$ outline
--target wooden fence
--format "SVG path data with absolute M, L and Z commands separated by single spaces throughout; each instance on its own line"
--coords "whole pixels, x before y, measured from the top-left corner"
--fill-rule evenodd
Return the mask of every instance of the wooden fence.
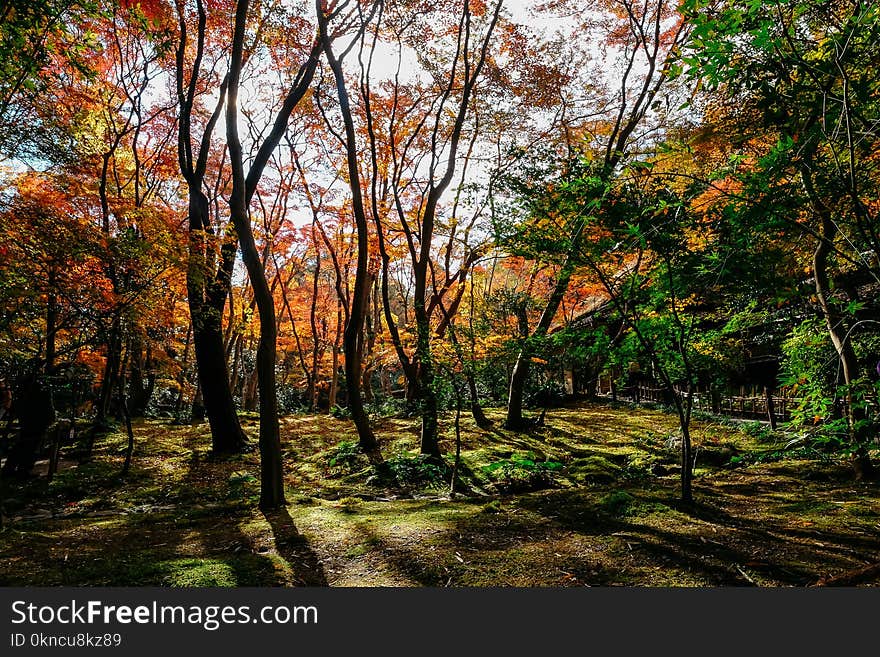
M 702 390 L 694 393 L 693 409 L 705 412 L 746 419 L 768 420 L 770 416 L 768 401 L 772 409 L 775 421 L 788 421 L 791 415 L 791 411 L 797 404 L 797 398 L 790 396 L 790 391 L 786 388 L 776 389 L 768 396 L 763 389 L 756 386 L 740 386 L 738 390 L 734 389 L 713 392 Z M 666 388 L 646 383 L 640 383 L 623 387 L 616 387 L 610 378 L 604 377 L 597 382 L 597 395 L 604 398 L 630 401 L 636 403 L 671 403 Z M 687 391 L 676 389 L 679 394 L 685 395 Z

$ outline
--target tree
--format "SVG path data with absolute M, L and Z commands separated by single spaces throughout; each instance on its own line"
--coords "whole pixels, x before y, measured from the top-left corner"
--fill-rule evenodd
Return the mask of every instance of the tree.
M 748 205 L 775 213 L 784 207 L 792 224 L 816 242 L 811 264 L 816 301 L 835 352 L 843 380 L 841 388 L 856 477 L 866 479 L 876 473 L 866 448 L 871 436 L 864 403 L 866 380 L 853 347 L 852 331 L 859 325 L 850 321 L 846 306 L 835 292 L 832 269 L 835 261 L 855 267 L 877 281 L 876 255 L 880 252 L 877 230 L 876 163 L 879 143 L 876 118 L 879 110 L 876 78 L 866 74 L 865 63 L 876 57 L 876 42 L 880 25 L 880 15 L 876 6 L 858 1 L 835 3 L 804 1 L 785 3 L 770 0 L 751 3 L 687 3 L 696 25 L 694 42 L 685 59 L 690 73 L 722 96 L 758 110 L 759 124 L 751 126 L 767 140 L 764 152 L 745 181 Z M 858 306 L 859 298 L 848 299 Z
M 368 216 L 372 215 L 381 263 L 381 287 L 385 322 L 408 383 L 418 402 L 422 420 L 420 452 L 438 458 L 438 406 L 432 348 L 432 316 L 439 311 L 438 300 L 466 275 L 472 260 L 430 293 L 435 272 L 433 260 L 442 197 L 453 182 L 468 119 L 473 110 L 478 82 L 485 67 L 503 3 L 499 2 L 491 9 L 465 1 L 458 5 L 454 21 L 447 18 L 409 20 L 404 16 L 380 11 L 369 46 L 359 46 L 359 95 L 364 145 L 371 157 L 365 175 L 358 169 L 359 140 L 341 62 L 328 54 L 335 78 L 340 109 L 345 125 L 345 144 L 353 206 L 359 229 L 359 276 L 355 282 L 350 327 L 346 334 L 347 385 L 359 374 L 358 338 L 368 295 L 367 264 Z M 420 62 L 431 76 L 425 85 L 403 84 L 398 77 L 384 86 L 391 91 L 377 91 L 372 80 L 373 55 L 363 51 L 375 52 L 380 36 L 387 33 L 399 54 L 406 48 L 414 48 L 431 21 L 432 46 Z M 407 354 L 391 308 L 389 226 L 388 215 L 394 216 L 402 233 L 413 283 L 412 304 L 416 341 L 411 355 Z M 366 421 L 361 412 L 353 412 L 363 443 Z M 350 388 L 350 402 L 360 406 L 359 392 Z
M 227 91 L 226 131 L 232 172 L 232 190 L 229 200 L 230 215 L 239 239 L 242 255 L 254 292 L 260 319 L 260 337 L 257 355 L 257 370 L 260 400 L 260 424 L 259 441 L 261 460 L 261 487 L 260 506 L 266 510 L 284 505 L 283 468 L 280 441 L 275 373 L 277 328 L 274 301 L 256 245 L 251 225 L 248 207 L 270 156 L 284 135 L 290 115 L 308 90 L 317 67 L 321 44 L 315 39 L 306 59 L 300 66 L 287 92 L 281 109 L 276 116 L 269 132 L 260 146 L 245 176 L 243 155 L 238 125 L 238 97 L 244 60 L 244 42 L 246 37 L 249 0 L 237 0 Z
M 247 438 L 240 425 L 230 387 L 223 341 L 222 320 L 237 250 L 237 238 L 232 223 L 218 236 L 211 220 L 208 197 L 203 189 L 208 166 L 213 133 L 226 99 L 228 79 L 224 78 L 219 85 L 219 96 L 203 127 L 197 149 L 193 141 L 193 125 L 197 117 L 197 103 L 204 86 L 202 67 L 208 45 L 208 16 L 202 0 L 196 0 L 195 6 L 197 26 L 194 42 L 190 43 L 189 24 L 192 19 L 185 2 L 177 0 L 175 4 L 178 27 L 175 54 L 175 76 L 178 110 L 178 138 L 177 145 L 179 166 L 187 187 L 188 244 L 187 295 L 193 329 L 192 336 L 202 402 L 211 427 L 213 451 L 217 453 L 239 452 L 246 446 Z
M 41 102 L 56 84 L 62 84 L 65 77 L 87 77 L 93 74 L 87 55 L 96 37 L 88 25 L 99 12 L 99 3 L 91 0 L 80 1 L 62 0 L 6 0 L 0 9 L 0 153 L 7 155 L 56 159 L 66 157 L 63 122 L 59 125 Z

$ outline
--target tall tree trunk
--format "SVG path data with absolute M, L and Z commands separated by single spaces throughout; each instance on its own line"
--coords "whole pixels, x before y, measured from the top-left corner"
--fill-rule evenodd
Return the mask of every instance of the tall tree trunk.
M 55 287 L 57 283 L 57 273 L 54 265 L 50 265 L 48 275 L 47 285 L 46 336 L 45 373 L 51 375 L 54 369 L 56 354 L 56 343 L 58 312 L 58 302 Z
M 690 432 L 690 422 L 693 398 L 693 386 L 689 385 L 687 396 L 683 400 L 681 393 L 675 389 L 674 385 L 670 379 L 664 375 L 664 380 L 674 402 L 679 420 L 682 441 L 680 449 L 680 465 L 681 499 L 686 504 L 693 504 L 693 492 L 692 488 L 693 472 L 693 459 L 692 442 Z
M 480 403 L 474 375 L 470 368 L 466 368 L 465 373 L 470 399 L 470 406 L 472 415 L 478 427 L 482 429 L 488 429 L 492 427 L 493 423 L 486 415 Z
M 175 401 L 174 412 L 174 416 L 177 421 L 180 417 L 183 406 L 184 390 L 188 374 L 189 350 L 192 338 L 192 324 L 188 328 L 183 352 L 181 368 L 176 378 L 178 385 L 178 393 Z
M 773 388 L 768 385 L 764 386 L 764 390 L 768 419 L 771 430 L 776 430 L 777 426 L 777 421 L 775 411 L 775 406 L 773 396 Z
M 260 405 L 260 419 L 259 440 L 261 475 L 260 507 L 264 509 L 277 508 L 285 504 L 275 371 L 277 328 L 274 301 L 253 234 L 247 204 L 246 183 L 243 166 L 243 154 L 238 131 L 238 92 L 242 65 L 248 1 L 239 0 L 236 9 L 229 77 L 226 119 L 226 131 L 232 169 L 232 190 L 229 201 L 230 215 L 239 237 L 243 260 L 249 276 L 257 305 L 260 324 L 260 336 L 256 358 Z M 224 376 L 224 384 L 229 380 Z
M 257 370 L 255 367 L 247 376 L 243 387 L 242 400 L 243 409 L 249 412 L 253 412 L 257 410 L 257 404 L 258 400 L 257 395 L 258 381 Z
M 859 377 L 857 360 L 851 341 L 847 340 L 842 320 L 830 301 L 830 281 L 827 269 L 828 261 L 838 229 L 836 224 L 829 210 L 819 198 L 813 185 L 811 174 L 805 166 L 801 171 L 801 177 L 814 211 L 818 215 L 820 222 L 819 241 L 816 247 L 812 262 L 816 295 L 825 320 L 828 333 L 837 354 L 844 380 L 845 388 L 846 417 L 849 430 L 849 437 L 853 447 L 852 465 L 856 479 L 873 478 L 876 473 L 867 448 L 870 437 L 868 433 L 864 410 L 855 403 L 853 385 Z
M 217 272 L 208 269 L 207 250 L 213 247 L 207 243 L 210 232 L 210 221 L 207 197 L 202 191 L 191 187 L 189 209 L 189 258 L 187 272 L 188 300 L 192 322 L 194 352 L 204 411 L 210 425 L 212 437 L 212 451 L 216 453 L 239 453 L 245 449 L 248 441 L 239 421 L 229 383 L 229 375 L 225 351 L 222 321 L 232 267 L 235 255 L 235 242 L 229 243 L 229 238 L 222 248 Z
M 337 402 L 339 382 L 339 358 L 342 335 L 343 323 L 342 301 L 338 299 L 337 308 L 337 316 L 336 333 L 332 349 L 332 368 L 328 404 L 328 412 L 332 413 L 337 406 Z
M 195 42 L 190 42 L 188 28 L 191 24 L 183 3 L 175 3 L 178 19 L 179 41 L 175 50 L 176 61 L 175 78 L 179 109 L 178 126 L 178 156 L 180 170 L 186 180 L 188 195 L 188 239 L 187 294 L 192 326 L 192 335 L 199 386 L 193 405 L 193 418 L 203 411 L 210 423 L 214 453 L 238 453 L 246 448 L 247 438 L 242 429 L 236 411 L 230 386 L 224 347 L 222 320 L 236 254 L 237 236 L 232 232 L 226 232 L 220 250 L 219 262 L 214 256 L 214 230 L 211 222 L 208 199 L 202 189 L 207 169 L 212 136 L 226 100 L 227 80 L 220 84 L 219 97 L 206 123 L 197 148 L 193 144 L 192 115 L 196 100 L 206 37 L 207 16 L 202 0 L 197 0 L 197 30 Z M 191 67 L 186 64 L 187 53 L 195 51 Z
M 127 437 L 127 444 L 121 476 L 124 477 L 128 475 L 132 461 L 134 446 L 134 435 L 132 425 L 132 417 L 129 411 L 128 401 L 126 395 L 126 379 L 124 375 L 119 377 L 118 386 L 118 394 L 119 402 L 125 424 Z
M 468 316 L 469 330 L 469 358 L 466 359 L 467 365 L 465 370 L 470 397 L 471 407 L 472 414 L 477 425 L 482 429 L 488 429 L 494 424 L 485 414 L 479 402 L 479 398 L 476 383 L 476 375 L 474 365 L 476 361 L 476 336 L 474 324 L 475 306 L 473 279 L 472 280 L 469 293 L 469 312 Z
M 149 346 L 144 350 L 143 343 L 139 337 L 133 337 L 128 347 L 130 363 L 128 381 L 129 394 L 128 392 L 127 403 L 130 415 L 134 418 L 140 418 L 144 416 L 151 400 L 155 384 L 155 375 L 152 371 L 152 352 Z
M 319 0 L 317 4 L 321 40 L 324 53 L 333 73 L 345 129 L 347 167 L 352 195 L 352 203 L 357 233 L 357 256 L 355 277 L 348 320 L 343 333 L 344 366 L 349 410 L 357 430 L 361 449 L 374 461 L 381 461 L 378 443 L 371 429 L 369 419 L 364 408 L 361 391 L 362 356 L 360 345 L 371 282 L 368 270 L 369 258 L 369 233 L 360 182 L 357 157 L 358 150 L 350 104 L 341 62 L 334 54 L 323 6 Z
M 307 395 L 309 402 L 309 407 L 312 412 L 316 412 L 318 405 L 318 384 L 320 345 L 317 318 L 317 308 L 319 289 L 319 281 L 321 266 L 321 254 L 315 224 L 316 219 L 313 219 L 311 235 L 315 254 L 316 262 L 313 274 L 312 287 L 312 296 L 309 315 L 312 338 L 312 353 L 310 373 L 308 380 L 308 388 Z

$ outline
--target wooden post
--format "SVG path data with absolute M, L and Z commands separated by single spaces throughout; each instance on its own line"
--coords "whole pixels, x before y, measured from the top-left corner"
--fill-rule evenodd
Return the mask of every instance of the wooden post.
M 771 429 L 774 430 L 777 428 L 776 415 L 775 417 L 773 396 L 771 386 L 765 386 L 764 390 L 765 394 L 767 414 Z
M 52 429 L 52 444 L 48 466 L 47 475 L 47 481 L 51 481 L 57 471 L 61 440 L 63 432 L 62 422 L 58 422 Z

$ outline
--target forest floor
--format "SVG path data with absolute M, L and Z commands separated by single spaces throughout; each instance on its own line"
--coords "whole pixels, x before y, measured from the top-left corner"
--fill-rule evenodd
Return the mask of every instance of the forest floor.
M 418 419 L 384 418 L 375 424 L 389 467 L 378 473 L 354 448 L 351 422 L 326 416 L 295 415 L 281 419 L 289 505 L 282 511 L 264 514 L 257 509 L 259 465 L 256 452 L 229 458 L 211 458 L 209 425 L 175 426 L 164 420 L 144 420 L 135 425 L 136 446 L 132 468 L 125 480 L 120 477 L 125 445 L 124 433 L 109 434 L 97 443 L 90 462 L 64 461 L 51 483 L 41 476 L 2 483 L 5 520 L 0 536 L 0 585 L 129 585 L 206 586 L 326 585 L 337 586 L 729 586 L 812 586 L 824 578 L 857 573 L 852 583 L 880 585 L 880 496 L 878 483 L 854 482 L 846 462 L 802 448 L 783 449 L 793 436 L 770 432 L 763 425 L 706 418 L 693 421 L 697 456 L 693 507 L 680 505 L 674 417 L 663 412 L 616 405 L 581 403 L 547 411 L 545 425 L 523 434 L 502 430 L 502 410 L 488 409 L 496 427 L 480 431 L 469 417 L 462 417 L 462 493 L 449 499 L 449 471 L 414 458 L 418 442 Z M 443 453 L 455 453 L 453 416 L 443 416 Z M 256 436 L 256 417 L 245 416 L 246 431 Z

